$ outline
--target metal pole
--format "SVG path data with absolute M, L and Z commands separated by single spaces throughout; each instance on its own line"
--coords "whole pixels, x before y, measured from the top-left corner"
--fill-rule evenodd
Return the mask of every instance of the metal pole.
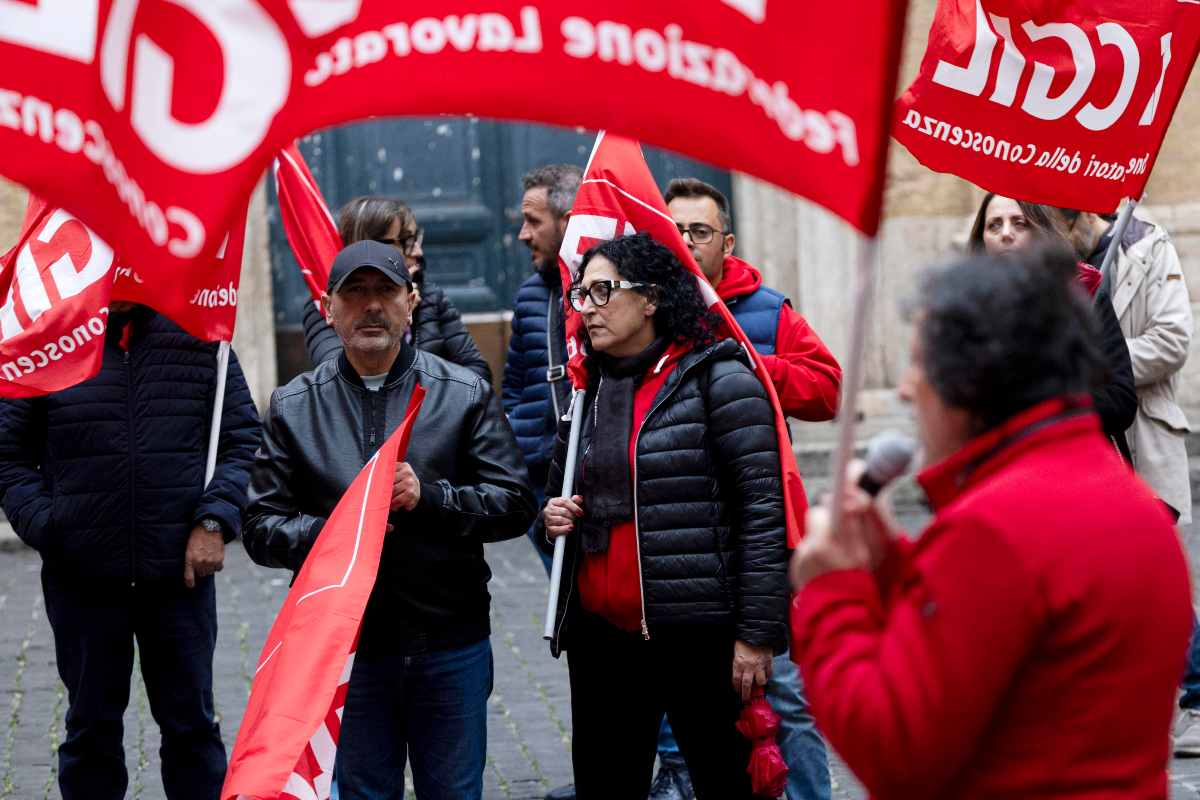
M 864 241 L 860 249 L 856 273 L 856 288 L 850 324 L 849 348 L 846 359 L 842 386 L 839 437 L 833 464 L 833 530 L 835 535 L 840 528 L 842 519 L 842 505 L 840 500 L 844 492 L 847 466 L 854 453 L 854 438 L 857 421 L 857 399 L 861 389 L 866 338 L 874 300 L 878 239 L 873 237 Z
M 563 484 L 561 495 L 568 498 L 572 496 L 578 449 L 584 414 L 583 406 L 584 390 L 574 390 L 568 411 L 568 415 L 571 422 L 568 445 L 563 471 Z M 566 537 L 557 537 L 554 543 L 554 551 L 549 583 L 549 594 L 543 634 L 544 639 L 552 640 L 554 632 L 554 626 L 559 598 L 565 552 Z
M 217 372 L 216 389 L 213 408 L 205 473 L 204 485 L 206 489 L 214 474 L 216 465 L 227 373 L 230 350 L 230 342 L 223 341 L 219 343 L 217 358 Z
M 1129 223 L 1132 218 L 1134 210 L 1138 204 L 1138 200 L 1129 197 L 1120 212 L 1114 226 L 1113 235 L 1105 254 L 1101 268 L 1102 282 L 1109 278 L 1110 271 L 1116 259 L 1121 241 Z M 1108 283 L 1112 287 L 1111 292 L 1115 295 L 1116 287 L 1112 285 L 1112 279 Z

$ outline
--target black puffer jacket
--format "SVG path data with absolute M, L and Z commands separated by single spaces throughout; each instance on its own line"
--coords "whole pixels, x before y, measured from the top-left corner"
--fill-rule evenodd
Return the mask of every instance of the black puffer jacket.
M 490 383 L 492 379 L 490 367 L 462 322 L 459 312 L 440 287 L 427 281 L 421 289 L 421 297 L 413 316 L 412 331 L 412 344 L 417 348 L 469 369 Z M 306 302 L 303 317 L 306 349 L 313 364 L 317 365 L 343 351 L 342 343 L 334 330 L 327 324 L 313 302 Z
M 251 462 L 259 439 L 259 420 L 238 361 L 230 354 L 216 470 L 207 490 L 203 482 L 216 378 L 216 345 L 198 341 L 161 316 L 142 308 L 136 313 L 127 353 L 118 346 L 123 319 L 114 314 L 107 335 L 100 372 L 92 379 L 45 397 L 0 402 L 0 489 L 6 514 L 21 538 L 55 566 L 91 579 L 128 581 L 181 580 L 187 537 L 203 516 L 220 521 L 227 541 L 238 535 Z
M 730 631 L 740 640 L 782 652 L 786 646 L 786 616 L 789 596 L 784 508 L 773 414 L 763 387 L 745 362 L 741 348 L 730 339 L 684 355 L 656 397 L 638 435 L 636 451 L 636 522 L 640 553 L 646 623 L 650 637 L 667 626 L 691 626 Z M 577 607 L 578 536 L 569 534 L 552 653 L 569 648 L 570 619 Z M 569 425 L 561 425 L 547 487 L 551 497 L 560 489 Z M 584 423 L 579 452 L 587 449 L 591 426 Z M 590 388 L 584 408 L 590 409 L 594 390 Z

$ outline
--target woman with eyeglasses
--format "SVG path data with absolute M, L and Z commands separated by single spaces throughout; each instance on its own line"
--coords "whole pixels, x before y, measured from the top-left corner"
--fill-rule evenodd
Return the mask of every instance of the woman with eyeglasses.
M 492 378 L 490 368 L 463 323 L 459 312 L 441 288 L 426 279 L 422 229 L 418 226 L 412 210 L 400 200 L 388 197 L 365 196 L 352 199 L 339 212 L 339 232 L 345 245 L 369 238 L 394 246 L 402 251 L 413 282 L 413 317 L 409 335 L 414 346 L 471 370 L 490 382 Z M 342 351 L 341 341 L 313 304 L 307 302 L 304 314 L 305 341 L 308 354 L 314 366 Z
M 578 798 L 645 798 L 650 785 L 659 725 L 665 711 L 673 726 L 698 798 L 751 798 L 747 766 L 751 744 L 734 728 L 745 698 L 769 676 L 772 655 L 785 648 L 788 593 L 783 499 L 772 408 L 736 341 L 714 339 L 714 323 L 696 283 L 670 251 L 644 234 L 602 242 L 584 255 L 579 281 L 568 290 L 569 302 L 584 319 L 588 375 L 574 496 L 549 499 L 542 515 L 546 547 L 566 535 L 566 557 L 552 652 L 567 651 L 572 702 L 574 779 Z M 547 489 L 560 489 L 568 427 L 561 426 Z

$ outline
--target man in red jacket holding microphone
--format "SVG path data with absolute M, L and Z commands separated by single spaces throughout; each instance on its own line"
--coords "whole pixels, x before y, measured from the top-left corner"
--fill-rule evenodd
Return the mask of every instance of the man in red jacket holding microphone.
M 833 746 L 875 798 L 1166 797 L 1172 712 L 1192 627 L 1188 571 L 1170 516 L 1104 438 L 1088 394 L 1101 369 L 1092 317 L 1073 282 L 1075 260 L 1066 253 L 1033 253 L 1012 264 L 977 255 L 927 278 L 917 298 L 911 364 L 899 391 L 913 405 L 927 466 L 918 476 L 936 515 L 915 543 L 897 537 L 868 495 L 852 486 L 842 496 L 843 524 L 833 532 L 828 507 L 814 507 L 793 561 L 792 655 L 801 663 L 816 719 Z

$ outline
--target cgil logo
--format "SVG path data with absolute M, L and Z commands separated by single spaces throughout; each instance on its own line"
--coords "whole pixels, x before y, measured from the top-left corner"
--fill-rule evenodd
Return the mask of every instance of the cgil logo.
M 1068 48 L 1074 74 L 1034 60 L 1032 74 L 1020 106 L 1023 111 L 1036 118 L 1051 121 L 1063 118 L 1087 97 L 1097 70 L 1097 58 L 1115 50 L 1122 62 L 1120 86 L 1105 105 L 1097 105 L 1095 96 L 1075 113 L 1075 118 L 1084 128 L 1094 131 L 1106 130 L 1118 122 L 1129 108 L 1141 71 L 1141 55 L 1137 43 L 1125 27 L 1115 22 L 1104 22 L 1095 27 L 1099 47 L 1094 46 L 1087 33 L 1075 24 L 1049 22 L 1041 25 L 1025 20 L 1019 27 L 1030 43 L 1056 39 Z M 985 12 L 981 0 L 975 0 L 976 34 L 967 67 L 961 67 L 943 60 L 939 61 L 933 77 L 934 83 L 974 96 L 982 95 L 991 78 L 995 52 L 1000 39 L 1005 40 L 990 101 L 1009 107 L 1015 104 L 1019 85 L 1027 65 L 1027 57 L 1017 43 L 1010 18 Z M 1171 32 L 1160 38 L 1161 69 L 1156 86 L 1143 108 L 1138 124 L 1144 126 L 1153 124 L 1167 69 L 1171 61 Z M 1052 96 L 1052 84 L 1070 74 L 1068 86 Z
M 237 286 L 231 281 L 226 287 L 220 287 L 212 289 L 200 289 L 193 296 L 189 302 L 191 305 L 203 308 L 236 307 L 237 303 Z

